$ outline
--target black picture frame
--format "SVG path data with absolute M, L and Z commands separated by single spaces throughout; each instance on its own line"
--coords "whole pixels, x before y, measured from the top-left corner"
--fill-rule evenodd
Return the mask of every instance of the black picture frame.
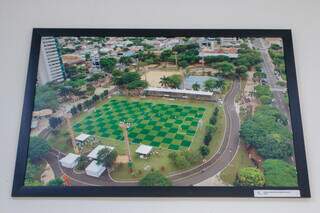
M 254 197 L 254 191 L 259 189 L 268 190 L 300 190 L 300 197 L 306 198 L 311 197 L 310 193 L 304 141 L 300 110 L 299 100 L 295 66 L 291 30 L 265 29 L 254 30 L 248 29 L 58 29 L 36 28 L 33 30 L 24 100 L 17 154 L 12 192 L 12 197 Z M 96 187 L 91 186 L 53 187 L 30 187 L 24 186 L 24 181 L 27 162 L 28 142 L 34 102 L 41 37 L 44 36 L 142 36 L 163 36 L 167 37 L 186 36 L 203 37 L 211 35 L 226 37 L 281 37 L 283 41 L 285 65 L 287 77 L 290 113 L 291 117 L 294 143 L 294 150 L 296 158 L 296 165 L 298 176 L 298 187 L 265 187 L 261 188 L 257 187 L 194 187 L 190 186 L 180 187 Z

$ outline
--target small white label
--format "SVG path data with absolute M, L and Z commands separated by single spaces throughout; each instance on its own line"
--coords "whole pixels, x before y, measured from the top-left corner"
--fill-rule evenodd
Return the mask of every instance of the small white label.
M 254 190 L 254 197 L 300 197 L 300 190 Z

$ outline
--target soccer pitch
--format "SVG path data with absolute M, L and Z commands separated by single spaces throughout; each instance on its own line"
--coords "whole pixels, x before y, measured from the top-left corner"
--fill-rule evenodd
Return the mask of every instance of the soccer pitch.
M 112 138 L 118 140 L 123 141 L 123 136 L 122 131 L 119 126 L 119 122 L 123 121 L 131 124 L 128 130 L 128 134 L 130 142 L 136 144 L 144 144 L 156 147 L 161 147 L 176 150 L 187 149 L 191 144 L 194 136 L 197 130 L 199 120 L 201 120 L 206 109 L 203 107 L 162 103 L 154 103 L 151 101 L 145 100 L 141 101 L 137 100 L 122 100 L 112 99 L 107 102 L 88 115 L 82 120 L 73 126 L 75 132 L 88 134 L 106 138 Z

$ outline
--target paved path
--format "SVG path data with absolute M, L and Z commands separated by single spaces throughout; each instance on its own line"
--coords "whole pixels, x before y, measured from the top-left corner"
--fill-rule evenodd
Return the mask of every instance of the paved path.
M 235 101 L 236 96 L 240 90 L 240 80 L 235 80 L 230 90 L 224 98 L 224 108 L 226 123 L 224 137 L 218 152 L 210 159 L 207 162 L 189 170 L 176 174 L 170 176 L 170 179 L 173 181 L 174 185 L 181 186 L 195 185 L 217 174 L 230 164 L 237 151 L 239 143 L 239 133 L 240 123 L 238 113 L 236 112 Z M 137 181 L 127 182 L 116 182 L 109 176 L 107 171 L 102 174 L 100 178 L 96 178 L 88 176 L 85 174 L 76 174 L 70 169 L 61 167 L 58 160 L 65 156 L 64 154 L 52 149 L 45 157 L 45 158 L 51 166 L 57 178 L 65 174 L 69 177 L 73 186 L 83 186 L 87 185 L 92 186 L 132 186 L 137 185 Z

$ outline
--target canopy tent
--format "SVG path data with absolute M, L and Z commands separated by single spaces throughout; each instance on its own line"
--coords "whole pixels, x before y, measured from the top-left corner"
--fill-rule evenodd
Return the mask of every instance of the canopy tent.
M 138 154 L 143 155 L 149 155 L 151 152 L 153 148 L 152 146 L 144 145 L 143 144 L 141 145 L 137 148 L 135 152 Z
M 99 151 L 105 148 L 108 148 L 111 152 L 114 148 L 114 147 L 103 145 L 99 145 L 93 149 L 87 156 L 88 158 L 93 159 L 97 159 L 98 153 Z
M 63 158 L 59 160 L 59 161 L 63 167 L 68 168 L 73 168 L 77 165 L 78 161 L 78 160 L 80 156 L 72 153 L 70 153 Z
M 75 138 L 77 142 L 78 141 L 81 142 L 85 142 L 86 140 L 90 138 L 91 135 L 85 134 L 86 133 L 82 133 Z
M 97 162 L 98 161 L 93 160 L 95 161 L 93 161 L 86 167 L 85 171 L 88 176 L 97 177 L 97 178 L 101 176 L 101 175 L 106 169 L 107 168 L 102 165 L 98 165 Z

